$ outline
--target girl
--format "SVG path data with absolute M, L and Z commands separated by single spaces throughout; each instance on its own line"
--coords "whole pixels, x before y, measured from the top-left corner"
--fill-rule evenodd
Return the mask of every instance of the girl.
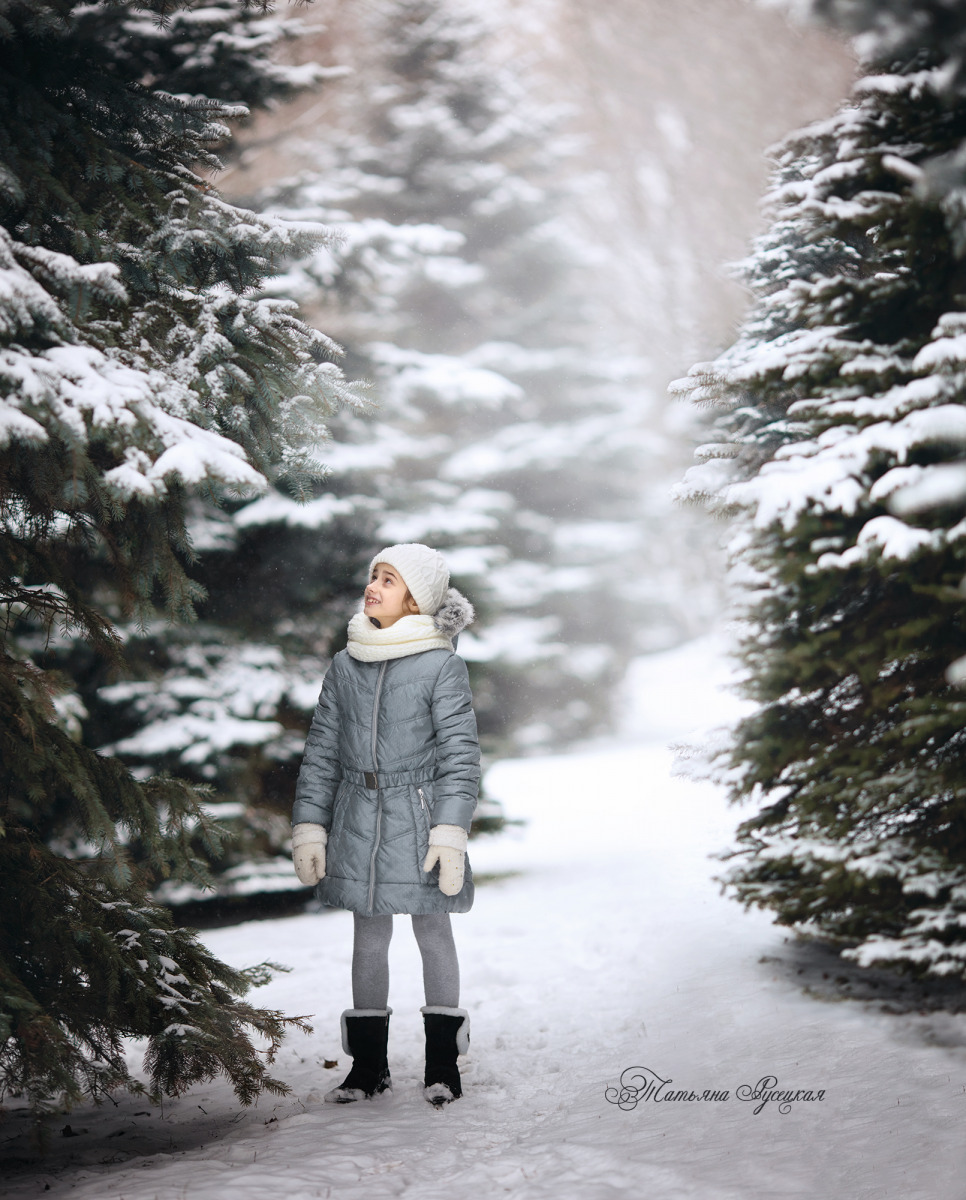
M 459 969 L 449 913 L 469 911 L 475 891 L 466 854 L 467 837 L 477 800 L 480 775 L 479 746 L 466 665 L 454 651 L 454 639 L 475 615 L 469 602 L 449 584 L 449 572 L 439 552 L 418 543 L 385 548 L 372 560 L 362 610 L 349 621 L 347 649 L 336 654 L 327 673 L 307 740 L 293 811 L 293 858 L 300 881 L 317 885 L 322 902 L 354 911 L 352 975 L 353 1008 L 341 1014 L 343 1048 L 354 1062 L 347 1078 L 324 1099 L 347 1104 L 392 1089 L 387 1059 L 388 1020 L 388 952 L 394 913 L 410 913 L 423 964 L 426 1053 L 424 1095 L 437 1107 L 462 1095 L 456 1055 L 469 1049 L 469 1016 L 459 1005 Z

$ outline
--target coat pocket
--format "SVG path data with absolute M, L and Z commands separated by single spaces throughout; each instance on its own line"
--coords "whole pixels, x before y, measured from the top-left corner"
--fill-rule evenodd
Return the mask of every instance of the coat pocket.
M 339 783 L 333 801 L 328 835 L 330 844 L 341 834 L 347 809 L 346 798 L 349 786 L 346 780 L 342 779 Z
M 414 786 L 411 790 L 411 803 L 416 833 L 416 842 L 419 871 L 424 875 L 423 866 L 429 847 L 429 833 L 432 821 L 431 796 L 428 783 Z

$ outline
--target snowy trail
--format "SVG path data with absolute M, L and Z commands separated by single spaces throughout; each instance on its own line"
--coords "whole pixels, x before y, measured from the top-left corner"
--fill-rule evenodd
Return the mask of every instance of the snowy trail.
M 79 1200 L 201 1200 L 210 1196 L 310 1198 L 586 1197 L 657 1196 L 664 1200 L 752 1200 L 817 1195 L 885 1200 L 961 1200 L 966 1194 L 961 1130 L 966 1111 L 966 1017 L 887 1014 L 863 1005 L 815 1001 L 775 966 L 789 952 L 781 931 L 719 896 L 706 853 L 726 844 L 735 820 L 713 788 L 671 778 L 665 739 L 716 707 L 709 699 L 706 644 L 642 663 L 635 680 L 639 700 L 627 724 L 654 740 L 603 746 L 563 757 L 501 763 L 487 785 L 528 826 L 471 848 L 475 872 L 519 872 L 479 887 L 473 912 L 454 919 L 462 970 L 462 1002 L 472 1015 L 463 1100 L 438 1112 L 421 1100 L 420 964 L 407 917 L 397 919 L 392 951 L 390 1058 L 395 1094 L 359 1106 L 325 1106 L 321 1096 L 346 1070 L 338 1035 L 339 1012 L 347 1006 L 352 917 L 341 912 L 254 923 L 206 935 L 218 954 L 240 964 L 271 957 L 296 968 L 256 994 L 258 1002 L 313 1015 L 313 1037 L 292 1035 L 277 1068 L 293 1086 L 293 1096 L 241 1111 L 223 1084 L 200 1088 L 149 1117 L 137 1099 L 63 1118 L 88 1133 L 57 1146 L 48 1167 L 18 1168 L 1 1190 L 11 1197 L 71 1195 Z M 727 1101 L 642 1102 L 627 1112 L 606 1100 L 605 1091 L 630 1066 L 646 1067 L 686 1091 L 729 1090 Z M 774 1075 L 782 1088 L 825 1090 L 824 1100 L 795 1103 L 787 1114 L 736 1098 L 736 1088 Z

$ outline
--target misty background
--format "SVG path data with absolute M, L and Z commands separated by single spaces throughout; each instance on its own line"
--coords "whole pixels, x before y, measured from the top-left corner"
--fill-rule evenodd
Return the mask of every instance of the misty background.
M 270 294 L 297 301 L 306 320 L 344 347 L 345 375 L 368 382 L 367 407 L 338 413 L 316 453 L 330 473 L 301 503 L 281 484 L 265 497 L 224 507 L 196 500 L 190 530 L 207 596 L 195 625 L 127 630 L 128 678 L 86 680 L 80 692 L 96 742 L 145 777 L 162 770 L 213 787 L 212 811 L 235 835 L 217 874 L 216 898 L 291 893 L 297 886 L 287 852 L 290 805 L 304 738 L 327 662 L 342 645 L 374 548 L 398 541 L 424 541 L 445 551 L 457 586 L 477 605 L 478 621 L 463 637 L 486 759 L 558 749 L 612 727 L 622 678 L 633 657 L 670 648 L 708 631 L 723 611 L 719 530 L 698 510 L 673 504 L 670 494 L 702 438 L 700 410 L 668 396 L 668 383 L 731 341 L 746 299 L 727 268 L 749 249 L 769 168 L 765 149 L 785 134 L 832 111 L 849 87 L 855 65 L 843 42 L 744 0 L 614 1 L 592 10 L 574 0 L 479 4 L 455 0 L 320 0 L 279 10 L 301 24 L 283 48 L 289 65 L 322 63 L 324 82 L 239 126 L 235 149 L 214 181 L 230 201 L 332 230 L 332 242 L 299 261 L 278 263 Z M 202 890 L 181 883 L 160 885 L 170 903 L 204 901 Z M 484 795 L 476 829 L 499 829 L 503 812 Z

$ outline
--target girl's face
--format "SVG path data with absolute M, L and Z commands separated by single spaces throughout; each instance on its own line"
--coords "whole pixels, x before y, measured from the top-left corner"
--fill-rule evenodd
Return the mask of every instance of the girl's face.
M 364 593 L 364 613 L 376 622 L 381 629 L 390 627 L 403 616 L 417 614 L 419 610 L 409 593 L 404 581 L 394 567 L 384 563 L 377 563 L 373 568 L 371 579 Z

